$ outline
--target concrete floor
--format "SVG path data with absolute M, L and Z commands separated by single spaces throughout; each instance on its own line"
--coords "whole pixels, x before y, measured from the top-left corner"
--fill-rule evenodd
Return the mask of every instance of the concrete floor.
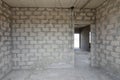
M 58 65 L 58 67 L 56 65 L 55 67 L 57 68 L 51 68 L 43 70 L 38 70 L 26 71 L 28 70 L 20 71 L 22 70 L 18 71 L 13 71 L 2 80 L 116 80 L 118 79 L 114 79 L 106 74 L 102 71 L 96 68 L 91 68 L 89 65 L 89 55 L 88 57 L 89 52 L 79 51 L 79 50 L 74 52 L 76 53 L 75 56 L 75 68 L 71 67 L 67 68 L 61 68 L 63 69 L 59 68 L 60 65 L 61 66 L 67 66 L 64 64 Z

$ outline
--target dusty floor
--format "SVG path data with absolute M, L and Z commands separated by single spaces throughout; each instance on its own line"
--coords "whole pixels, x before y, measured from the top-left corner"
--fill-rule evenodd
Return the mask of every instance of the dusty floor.
M 68 68 L 59 68 L 59 64 L 57 69 L 57 65 L 56 67 L 55 65 L 56 68 L 52 68 L 41 71 L 37 70 L 29 71 L 25 70 L 27 71 L 12 71 L 11 74 L 10 72 L 8 76 L 3 79 L 4 80 L 116 80 L 118 79 L 114 79 L 106 74 L 102 71 L 96 68 L 92 68 L 89 66 L 89 62 L 88 58 L 89 60 L 88 54 L 90 53 L 81 51 L 76 51 L 75 60 L 75 68 L 70 67 Z M 60 64 L 64 66 L 66 65 L 62 64 Z

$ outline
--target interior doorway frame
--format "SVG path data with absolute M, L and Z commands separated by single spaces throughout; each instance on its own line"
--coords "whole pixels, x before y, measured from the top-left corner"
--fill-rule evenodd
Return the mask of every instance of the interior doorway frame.
M 74 27 L 74 32 L 75 34 L 75 30 L 76 26 L 77 28 L 81 27 L 81 25 L 83 26 L 88 25 L 90 26 L 91 38 L 91 45 L 89 57 L 90 62 L 90 66 L 95 67 L 99 66 L 97 65 L 96 54 L 97 54 L 96 51 L 96 28 L 95 24 L 86 24 L 82 25 L 84 24 L 75 24 Z M 81 39 L 81 34 L 80 37 Z M 81 42 L 80 41 L 80 43 L 81 43 Z M 80 47 L 81 47 L 81 46 L 80 45 Z

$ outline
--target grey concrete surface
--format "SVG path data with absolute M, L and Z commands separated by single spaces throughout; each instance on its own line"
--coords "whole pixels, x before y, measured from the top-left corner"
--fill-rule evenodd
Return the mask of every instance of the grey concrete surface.
M 81 29 L 81 34 L 80 32 L 81 36 L 81 49 L 85 50 L 86 51 L 90 51 L 89 38 L 90 27 L 88 26 L 86 27 L 85 27 Z
M 76 53 L 75 56 L 75 68 L 71 67 L 67 68 L 59 68 L 59 66 L 66 66 L 66 64 L 60 64 L 52 68 L 41 70 L 37 69 L 39 70 L 35 69 L 37 70 L 23 70 L 13 71 L 7 76 L 2 80 L 117 80 L 113 78 L 108 75 L 102 71 L 96 68 L 91 68 L 89 65 L 89 52 L 81 51 L 78 50 L 74 52 Z

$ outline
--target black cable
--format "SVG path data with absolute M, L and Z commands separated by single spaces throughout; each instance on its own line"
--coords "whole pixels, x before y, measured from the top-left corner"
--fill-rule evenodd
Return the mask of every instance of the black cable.
M 58 0 L 61 8 L 63 8 L 62 5 L 61 1 L 59 0 Z
M 73 4 L 74 8 L 78 0 L 75 0 Z
M 77 4 L 75 6 L 79 8 L 79 6 L 78 6 L 80 2 L 80 0 L 79 0 Z
M 88 2 L 89 4 L 91 0 L 89 0 L 81 7 L 81 9 L 86 8 L 84 7 L 88 5 Z
M 55 0 L 55 9 L 57 6 L 56 7 L 57 1 Z

